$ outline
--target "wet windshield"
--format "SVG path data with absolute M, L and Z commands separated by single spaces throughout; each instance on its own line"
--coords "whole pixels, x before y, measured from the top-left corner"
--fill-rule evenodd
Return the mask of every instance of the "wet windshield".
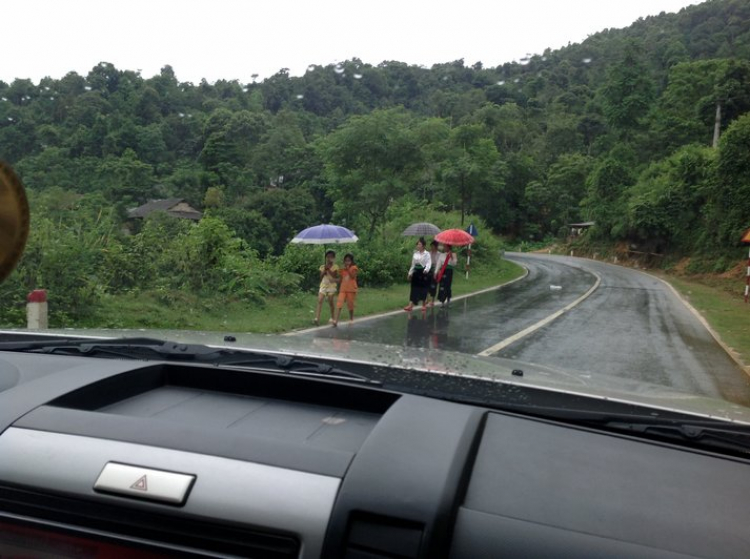
M 141 337 L 340 358 L 460 376 L 478 376 L 650 402 L 671 393 L 670 408 L 695 397 L 718 400 L 715 408 L 700 408 L 724 416 L 750 406 L 750 309 L 747 300 L 750 201 L 750 7 L 740 0 L 631 2 L 617 8 L 601 2 L 527 3 L 521 7 L 493 7 L 480 2 L 350 5 L 338 2 L 280 3 L 261 12 L 236 1 L 174 5 L 137 2 L 102 10 L 96 3 L 41 2 L 9 8 L 11 21 L 40 21 L 38 38 L 0 68 L 0 154 L 26 186 L 32 221 L 25 254 L 0 289 L 0 329 L 74 330 L 76 335 Z M 10 30 L 9 41 L 28 45 L 28 26 Z

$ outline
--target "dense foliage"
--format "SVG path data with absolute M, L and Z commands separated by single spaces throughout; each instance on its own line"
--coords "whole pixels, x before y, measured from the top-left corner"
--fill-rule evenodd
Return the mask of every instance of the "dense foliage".
M 445 225 L 464 226 L 470 213 L 497 233 L 527 242 L 564 234 L 568 223 L 592 219 L 591 238 L 604 242 L 624 241 L 658 251 L 709 252 L 733 245 L 750 220 L 750 4 L 743 0 L 711 0 L 678 12 L 641 19 L 625 30 L 604 30 L 577 44 L 492 68 L 457 61 L 424 68 L 390 60 L 373 67 L 356 59 L 329 66 L 311 66 L 303 77 L 291 77 L 285 69 L 260 82 L 183 83 L 168 65 L 151 78 L 101 62 L 84 77 L 73 72 L 58 80 L 0 82 L 0 157 L 14 165 L 33 194 L 34 234 L 20 270 L 3 290 L 0 314 L 17 312 L 10 302 L 29 287 L 54 285 L 66 298 L 58 305 L 72 316 L 82 316 L 101 290 L 204 290 L 258 299 L 312 285 L 315 277 L 304 248 L 287 248 L 290 237 L 305 226 L 331 221 L 354 228 L 364 241 L 357 247 L 369 261 L 369 280 L 380 285 L 400 275 L 404 251 L 391 230 L 430 213 Z M 181 197 L 207 214 L 198 225 L 163 217 L 127 225 L 134 234 L 124 234 L 127 210 L 151 199 Z

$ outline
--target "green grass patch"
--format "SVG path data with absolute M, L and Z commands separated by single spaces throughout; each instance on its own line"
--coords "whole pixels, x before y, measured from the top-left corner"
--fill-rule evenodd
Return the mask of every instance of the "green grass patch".
M 312 326 L 317 298 L 317 293 L 298 293 L 282 298 L 269 298 L 260 306 L 241 301 L 191 295 L 180 292 L 148 292 L 117 295 L 105 295 L 96 316 L 76 326 L 87 328 L 136 328 L 275 333 L 308 327 Z M 453 293 L 455 297 L 498 285 L 521 276 L 524 272 L 520 266 L 506 260 L 498 260 L 494 266 L 472 270 L 468 281 L 458 268 L 454 274 Z M 385 288 L 361 288 L 357 301 L 355 315 L 359 317 L 398 309 L 407 304 L 409 287 L 404 273 L 404 282 Z M 329 310 L 324 306 L 321 318 L 322 323 L 327 322 Z M 345 308 L 341 318 L 348 316 Z
M 704 317 L 725 343 L 737 353 L 746 365 L 750 365 L 750 304 L 746 304 L 743 299 L 744 287 L 735 281 L 716 277 L 697 280 L 669 276 L 665 277 Z

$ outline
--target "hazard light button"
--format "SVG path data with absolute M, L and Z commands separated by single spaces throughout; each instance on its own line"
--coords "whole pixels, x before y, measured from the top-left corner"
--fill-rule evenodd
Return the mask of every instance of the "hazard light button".
M 109 462 L 105 466 L 94 485 L 94 491 L 123 495 L 135 498 L 154 501 L 176 505 L 183 505 L 196 478 L 195 475 L 153 469 L 113 462 Z

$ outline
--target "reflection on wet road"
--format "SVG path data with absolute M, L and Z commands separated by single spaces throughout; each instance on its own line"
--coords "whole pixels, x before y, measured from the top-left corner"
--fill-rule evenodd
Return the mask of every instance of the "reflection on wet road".
M 523 280 L 494 291 L 452 302 L 449 308 L 437 306 L 424 313 L 418 310 L 351 325 L 342 322 L 337 329 L 327 328 L 315 331 L 312 335 L 319 337 L 331 337 L 394 345 L 405 345 L 413 347 L 429 347 L 475 354 L 537 322 L 574 301 L 589 289 L 596 281 L 596 277 L 578 267 L 543 261 L 528 267 L 529 275 Z M 551 285 L 564 287 L 559 290 L 550 290 Z M 456 282 L 463 281 L 462 275 L 456 275 Z M 404 286 L 405 299 L 408 294 L 408 286 Z
M 657 384 L 692 393 L 724 398 L 735 402 L 750 404 L 750 380 L 725 353 L 696 318 L 660 280 L 638 271 L 584 259 L 514 253 L 507 258 L 527 267 L 529 274 L 525 279 L 494 291 L 452 303 L 449 308 L 434 307 L 426 312 L 403 313 L 350 325 L 342 323 L 337 329 L 325 328 L 304 335 L 411 347 L 432 348 L 478 354 L 515 335 L 574 302 L 594 286 L 599 275 L 601 283 L 587 298 L 554 320 L 503 348 L 495 355 L 594 376 L 605 375 Z

